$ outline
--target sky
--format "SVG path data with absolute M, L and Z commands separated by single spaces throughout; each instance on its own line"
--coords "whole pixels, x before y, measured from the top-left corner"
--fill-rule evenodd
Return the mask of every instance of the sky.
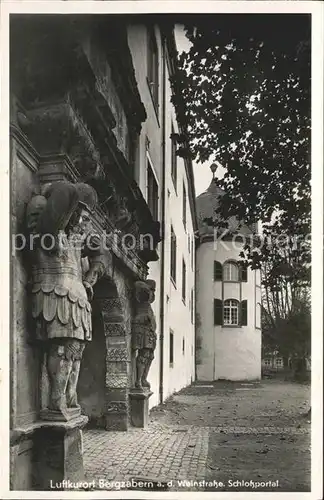
M 212 174 L 210 168 L 210 162 L 206 162 L 202 164 L 198 164 L 193 161 L 193 169 L 194 173 L 195 185 L 196 196 L 197 196 L 204 192 L 208 187 L 212 179 Z M 182 25 L 176 25 L 175 31 L 175 35 L 177 47 L 179 52 L 186 51 L 190 49 L 190 43 L 186 37 Z M 219 166 L 216 172 L 216 177 L 219 178 L 223 177 L 225 170 L 222 166 Z

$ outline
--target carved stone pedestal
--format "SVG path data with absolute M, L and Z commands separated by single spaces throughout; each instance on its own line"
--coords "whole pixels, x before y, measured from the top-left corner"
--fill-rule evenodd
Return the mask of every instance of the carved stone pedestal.
M 105 430 L 110 431 L 127 431 L 128 429 L 128 422 L 127 413 L 122 413 L 120 414 L 112 412 L 113 413 L 106 414 L 105 417 Z
M 40 414 L 40 418 L 45 421 L 66 422 L 68 422 L 77 418 L 81 416 L 81 409 L 79 405 L 76 407 L 70 408 L 66 408 L 62 410 L 51 410 L 46 408 L 46 409 L 41 410 Z
M 141 391 L 137 389 L 132 389 L 129 394 L 130 402 L 131 422 L 134 427 L 138 427 L 142 428 L 146 427 L 148 423 L 149 411 L 149 398 L 154 393 L 148 390 Z
M 66 490 L 73 491 L 73 486 L 69 485 L 69 481 L 75 483 L 79 482 L 84 480 L 83 454 L 82 439 L 82 428 L 88 423 L 88 417 L 84 416 L 80 416 L 67 422 L 38 422 L 38 427 L 34 434 L 35 464 L 34 476 L 36 479 L 35 489 L 40 490 L 52 491 L 61 490 Z

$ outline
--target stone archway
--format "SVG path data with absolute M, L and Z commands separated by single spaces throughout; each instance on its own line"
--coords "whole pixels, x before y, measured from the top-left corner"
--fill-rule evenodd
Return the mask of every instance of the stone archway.
M 125 306 L 122 298 L 118 292 L 116 284 L 110 277 L 100 281 L 94 289 L 93 312 L 93 338 L 91 343 L 84 351 L 79 382 L 79 393 L 80 403 L 84 411 L 97 426 L 110 430 L 128 430 L 128 394 L 130 371 L 130 355 L 127 340 L 127 331 L 125 317 Z M 91 389 L 91 381 L 95 384 Z

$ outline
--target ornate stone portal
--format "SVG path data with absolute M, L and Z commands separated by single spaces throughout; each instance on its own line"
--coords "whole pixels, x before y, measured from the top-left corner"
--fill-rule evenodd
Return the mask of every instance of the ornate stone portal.
M 130 391 L 131 411 L 132 424 L 137 427 L 145 427 L 148 421 L 148 400 L 152 393 L 150 390 L 150 384 L 147 379 L 148 375 L 154 356 L 157 338 L 156 331 L 156 321 L 151 304 L 155 299 L 156 282 L 152 280 L 136 281 L 135 286 L 136 310 L 132 328 L 132 346 L 134 351 L 137 351 L 135 381 L 134 388 Z
M 153 219 L 141 190 L 134 179 L 136 145 L 146 113 L 137 85 L 126 27 L 92 16 L 85 20 L 62 16 L 57 20 L 47 19 L 39 20 L 20 16 L 11 25 L 11 96 L 15 101 L 11 115 L 13 191 L 12 208 L 15 232 L 24 232 L 25 205 L 30 199 L 32 190 L 51 182 L 28 207 L 29 233 L 35 244 L 35 251 L 31 252 L 33 263 L 33 287 L 27 292 L 26 284 L 31 268 L 24 251 L 18 252 L 13 265 L 16 320 L 11 337 L 12 349 L 12 416 L 11 429 L 14 436 L 29 436 L 27 458 L 20 454 L 14 461 L 12 477 L 15 485 L 32 486 L 32 475 L 43 483 L 38 486 L 48 490 L 48 478 L 76 478 L 82 471 L 77 466 L 76 477 L 69 466 L 79 463 L 81 445 L 80 430 L 88 418 L 80 415 L 79 403 L 83 403 L 80 391 L 78 404 L 75 390 L 78 380 L 81 357 L 86 358 L 94 344 L 84 347 L 91 340 L 91 279 L 87 278 L 89 286 L 82 282 L 80 264 L 83 251 L 70 253 L 55 245 L 53 249 L 40 252 L 35 236 L 39 233 L 47 247 L 52 237 L 45 237 L 45 233 L 52 233 L 53 225 L 64 241 L 79 233 L 73 230 L 75 216 L 80 214 L 76 184 L 70 184 L 61 200 L 51 191 L 56 181 L 86 182 L 92 185 L 98 195 L 98 209 L 92 212 L 91 221 L 100 235 L 104 231 L 113 236 L 109 256 L 112 273 L 106 271 L 106 277 L 116 281 L 116 271 L 120 270 L 120 281 L 132 283 L 136 280 L 146 280 L 147 263 L 158 259 L 156 247 L 161 239 L 159 222 Z M 107 316 L 102 308 L 107 358 L 105 378 L 106 428 L 126 430 L 129 419 L 130 355 L 130 328 L 124 326 L 124 308 L 120 306 L 112 308 Z M 105 256 L 89 254 L 94 281 L 101 277 Z M 27 293 L 32 300 L 34 321 L 37 325 L 38 350 L 31 341 L 36 329 L 27 320 Z M 133 235 L 137 245 L 122 245 L 124 234 Z M 38 372 L 42 350 L 44 355 L 43 377 L 38 385 Z M 12 447 L 13 456 L 26 446 L 15 442 Z M 68 278 L 73 287 L 61 281 L 52 281 L 59 275 Z M 49 47 L 59 48 L 54 59 L 50 55 Z M 105 292 L 101 298 L 116 299 L 119 293 L 107 298 Z M 99 283 L 107 292 L 106 286 L 101 279 Z M 43 280 L 45 270 L 49 277 Z

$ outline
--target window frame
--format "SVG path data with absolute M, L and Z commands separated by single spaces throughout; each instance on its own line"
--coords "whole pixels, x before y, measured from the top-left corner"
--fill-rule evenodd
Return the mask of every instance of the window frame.
M 177 169 L 178 171 L 178 161 L 176 153 L 177 149 L 177 142 L 175 138 L 174 137 L 175 131 L 174 126 L 172 121 L 171 123 L 171 176 L 174 188 L 176 193 L 177 193 L 177 188 L 178 174 Z
M 241 326 L 240 321 L 240 304 L 238 300 L 229 298 L 223 301 L 223 326 L 228 327 L 239 327 Z M 225 312 L 228 308 L 229 309 L 231 322 L 229 323 L 225 322 Z M 232 322 L 232 310 L 236 310 L 237 317 L 237 321 L 236 323 Z M 227 303 L 232 303 L 229 305 L 225 304 Z
M 225 282 L 233 283 L 237 283 L 241 282 L 240 270 L 240 266 L 236 261 L 232 260 L 228 260 L 224 262 L 222 266 L 222 281 Z M 225 275 L 227 266 L 235 266 L 237 270 L 237 279 L 225 279 Z M 229 267 L 227 268 L 231 269 L 231 267 Z
M 174 285 L 175 287 L 176 285 L 177 279 L 177 239 L 172 223 L 171 225 L 171 229 L 170 250 L 170 278 Z
M 195 303 L 194 296 L 194 289 L 192 286 L 191 291 L 191 323 L 194 324 L 194 311 L 195 313 L 194 309 L 195 305 L 194 301 Z
M 172 367 L 173 367 L 174 363 L 174 332 L 171 328 L 169 331 L 169 366 Z
M 160 89 L 159 80 L 159 53 L 155 31 L 154 32 L 154 26 L 147 29 L 147 82 L 149 90 L 157 117 L 158 119 L 159 105 L 159 87 Z
M 191 240 L 191 268 L 193 271 L 194 265 L 195 249 L 195 236 L 193 233 L 193 236 Z
M 260 302 L 256 302 L 255 307 L 255 328 L 260 330 L 262 327 L 262 305 Z M 259 318 L 259 323 L 258 321 Z
M 153 220 L 159 221 L 159 200 L 160 202 L 159 193 L 159 185 L 152 162 L 147 151 L 146 154 L 146 182 L 147 200 L 147 204 L 150 210 Z M 150 198 L 150 185 L 149 178 L 150 176 L 154 183 L 153 185 L 156 189 L 156 200 L 154 197 Z
M 183 195 L 182 202 L 182 218 L 185 231 L 187 230 L 187 193 L 186 186 L 184 180 L 183 181 L 183 190 L 182 197 Z
M 182 300 L 185 305 L 186 303 L 186 289 L 187 285 L 186 272 L 187 272 L 185 259 L 183 257 L 182 259 Z

